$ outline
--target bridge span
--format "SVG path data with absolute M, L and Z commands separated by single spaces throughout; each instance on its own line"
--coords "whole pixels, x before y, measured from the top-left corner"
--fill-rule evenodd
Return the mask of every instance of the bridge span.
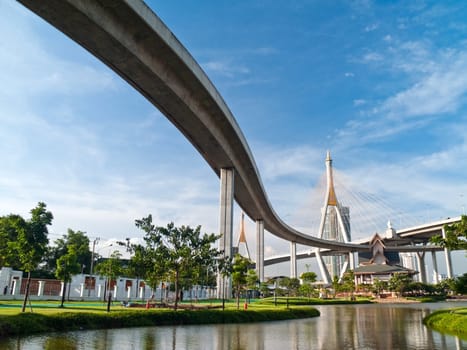
M 257 246 L 256 259 L 259 265 L 258 271 L 261 281 L 264 276 L 264 229 L 276 236 L 291 242 L 292 252 L 297 244 L 315 247 L 334 252 L 350 253 L 370 250 L 368 243 L 339 242 L 318 238 L 297 230 L 284 223 L 274 210 L 267 196 L 256 164 L 247 142 L 234 117 L 219 93 L 202 69 L 186 49 L 150 8 L 142 0 L 17 0 L 26 7 L 89 51 L 137 90 L 172 122 L 197 150 L 221 180 L 220 227 L 221 240 L 220 246 L 229 257 L 232 253 L 233 199 L 257 225 Z M 403 234 L 411 235 L 409 231 Z
M 434 282 L 438 282 L 438 269 L 437 265 L 436 252 L 444 251 L 447 273 L 448 278 L 454 277 L 450 250 L 429 243 L 430 238 L 436 235 L 445 236 L 444 227 L 461 221 L 461 217 L 459 216 L 402 229 L 396 231 L 390 227 L 382 237 L 384 244 L 384 250 L 388 252 L 407 253 L 414 253 L 421 273 L 420 277 L 423 282 L 426 282 L 425 259 L 425 253 L 431 253 L 433 269 L 435 273 Z M 271 257 L 264 260 L 264 266 L 268 266 L 290 261 L 291 265 L 291 271 L 297 268 L 292 266 L 298 260 L 312 258 L 319 258 L 316 250 L 310 250 L 306 252 L 296 253 L 295 258 L 291 259 L 291 255 L 287 254 Z M 334 256 L 343 253 L 332 249 L 321 249 L 319 253 L 322 256 Z M 371 243 L 372 237 L 357 240 L 352 243 L 367 245 Z
M 167 117 L 192 144 L 199 152 L 217 175 L 222 178 L 222 169 L 230 171 L 234 177 L 232 183 L 235 200 L 252 220 L 263 222 L 266 230 L 279 237 L 292 242 L 313 247 L 330 248 L 340 251 L 361 251 L 369 248 L 361 245 L 330 241 L 316 238 L 290 227 L 281 220 L 272 207 L 263 186 L 255 161 L 244 136 L 231 112 L 217 90 L 195 60 L 173 34 L 145 3 L 139 0 L 50 0 L 46 1 L 20 0 L 18 1 L 85 48 L 119 75 L 143 95 Z

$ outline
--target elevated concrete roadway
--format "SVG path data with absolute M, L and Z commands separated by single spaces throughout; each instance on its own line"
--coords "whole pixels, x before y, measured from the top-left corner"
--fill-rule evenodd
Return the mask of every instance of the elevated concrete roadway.
M 422 244 L 427 244 L 430 238 L 436 235 L 443 235 L 443 229 L 445 225 L 449 225 L 461 221 L 461 217 L 449 218 L 403 229 L 395 231 L 396 235 L 394 238 L 385 238 L 383 235 L 383 239 L 385 246 L 385 251 L 399 252 L 403 253 L 416 252 L 420 253 L 427 252 L 435 252 L 445 250 L 442 247 L 434 245 L 419 245 Z M 263 265 L 267 266 L 290 261 L 290 257 L 289 253 L 284 255 L 277 256 L 266 258 Z M 296 258 L 297 260 L 310 258 L 315 258 L 315 250 L 307 252 L 297 253 Z M 331 249 L 321 249 L 321 255 L 325 256 L 338 254 L 341 252 Z M 368 245 L 372 238 L 372 237 L 365 238 L 352 242 L 355 244 Z
M 432 237 L 436 235 L 443 235 L 443 229 L 445 225 L 450 225 L 457 222 L 461 221 L 461 216 L 458 217 L 450 218 L 416 226 L 404 229 L 398 230 L 396 232 L 399 237 L 403 239 L 409 239 L 415 242 L 426 242 Z
M 433 245 L 427 245 L 423 246 L 417 245 L 407 245 L 403 246 L 387 246 L 384 251 L 401 252 L 399 253 L 420 252 L 420 253 L 427 252 L 432 252 L 441 251 L 445 250 L 442 247 Z M 289 253 L 284 255 L 271 257 L 264 259 L 264 266 L 268 266 L 276 264 L 290 261 L 290 257 Z M 296 259 L 298 260 L 317 257 L 314 250 L 309 252 L 296 253 Z M 342 252 L 337 251 L 329 249 L 324 249 L 319 253 L 323 256 L 330 256 L 337 255 Z
M 217 90 L 200 67 L 189 53 L 150 8 L 139 0 L 18 0 L 25 6 L 85 48 L 119 75 L 143 95 L 167 117 L 194 146 L 218 176 L 222 168 L 231 168 L 235 170 L 235 200 L 249 217 L 255 221 L 263 220 L 265 229 L 271 233 L 286 240 L 304 245 L 322 248 L 331 248 L 337 251 L 368 251 L 368 245 L 347 244 L 319 239 L 298 231 L 287 225 L 276 214 L 269 201 L 265 191 L 255 162 L 246 140 L 231 112 Z

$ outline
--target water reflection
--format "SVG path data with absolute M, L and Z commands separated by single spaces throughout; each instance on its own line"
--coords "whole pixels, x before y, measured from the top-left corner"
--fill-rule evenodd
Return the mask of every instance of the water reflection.
M 78 349 L 78 345 L 76 340 L 73 338 L 69 338 L 65 336 L 59 336 L 55 337 L 51 337 L 46 339 L 44 343 L 44 349 L 47 350 L 54 350 L 58 349 L 69 350 L 74 350 Z
M 331 306 L 319 306 L 321 317 L 301 320 L 237 325 L 216 325 L 165 327 L 150 327 L 126 329 L 61 333 L 0 341 L 0 349 L 148 349 L 171 349 L 175 350 L 188 349 L 226 349 L 230 350 L 299 349 L 462 349 L 467 346 L 467 342 L 452 336 L 446 336 L 430 330 L 422 325 L 422 319 L 435 308 L 454 306 L 442 303 L 438 304 Z M 456 303 L 455 306 L 466 306 L 467 303 Z

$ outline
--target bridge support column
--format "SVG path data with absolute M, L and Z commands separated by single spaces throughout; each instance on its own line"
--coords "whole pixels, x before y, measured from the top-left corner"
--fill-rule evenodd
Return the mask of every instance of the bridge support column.
M 426 283 L 426 273 L 425 262 L 424 255 L 425 257 L 425 252 L 416 252 L 416 256 L 419 272 L 419 282 L 424 283 Z
M 297 278 L 297 268 L 296 249 L 296 242 L 290 242 L 290 258 L 291 256 L 290 263 L 291 263 L 290 268 L 290 277 L 293 278 Z
M 348 256 L 343 265 L 339 273 L 339 282 L 342 282 L 344 275 L 347 272 L 349 268 L 350 262 L 350 256 Z
M 221 236 L 219 240 L 219 249 L 225 253 L 223 253 L 225 257 L 232 257 L 233 225 L 233 209 L 234 187 L 234 169 L 230 168 L 223 168 L 220 172 L 220 225 L 219 232 Z M 219 273 L 217 280 L 217 296 L 219 299 L 224 298 L 231 298 L 232 292 L 231 279 L 222 277 Z
M 349 252 L 349 268 L 350 270 L 354 270 L 355 268 L 355 257 L 354 252 Z
M 433 282 L 434 284 L 438 284 L 439 282 L 438 273 L 438 269 L 436 255 L 436 251 L 432 251 L 431 253 L 432 257 L 433 273 Z
M 453 278 L 453 271 L 451 258 L 451 254 L 449 249 L 445 248 L 444 249 L 445 258 L 446 262 L 447 276 L 449 278 Z M 442 238 L 446 239 L 446 234 L 443 226 L 442 231 Z
M 323 258 L 320 253 L 320 249 L 318 247 L 315 251 L 315 255 L 320 271 L 323 281 L 325 285 L 330 285 L 331 281 L 330 275 L 328 270 L 324 262 Z
M 260 282 L 264 282 L 264 221 L 262 220 L 257 220 L 256 223 L 256 234 L 257 238 L 256 245 L 256 272 Z

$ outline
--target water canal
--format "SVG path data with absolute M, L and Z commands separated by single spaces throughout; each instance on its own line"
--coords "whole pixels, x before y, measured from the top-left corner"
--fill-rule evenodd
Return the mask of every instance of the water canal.
M 319 318 L 264 323 L 191 326 L 177 326 L 151 327 L 57 333 L 5 340 L 0 342 L 0 349 L 157 349 L 191 349 L 195 350 L 226 349 L 236 350 L 245 349 L 263 350 L 288 349 L 440 349 L 467 349 L 467 340 L 462 340 L 454 336 L 444 335 L 429 329 L 422 324 L 422 319 L 435 309 L 462 306 L 467 306 L 467 302 L 459 303 L 413 304 L 375 304 L 365 305 L 317 306 L 321 313 Z

